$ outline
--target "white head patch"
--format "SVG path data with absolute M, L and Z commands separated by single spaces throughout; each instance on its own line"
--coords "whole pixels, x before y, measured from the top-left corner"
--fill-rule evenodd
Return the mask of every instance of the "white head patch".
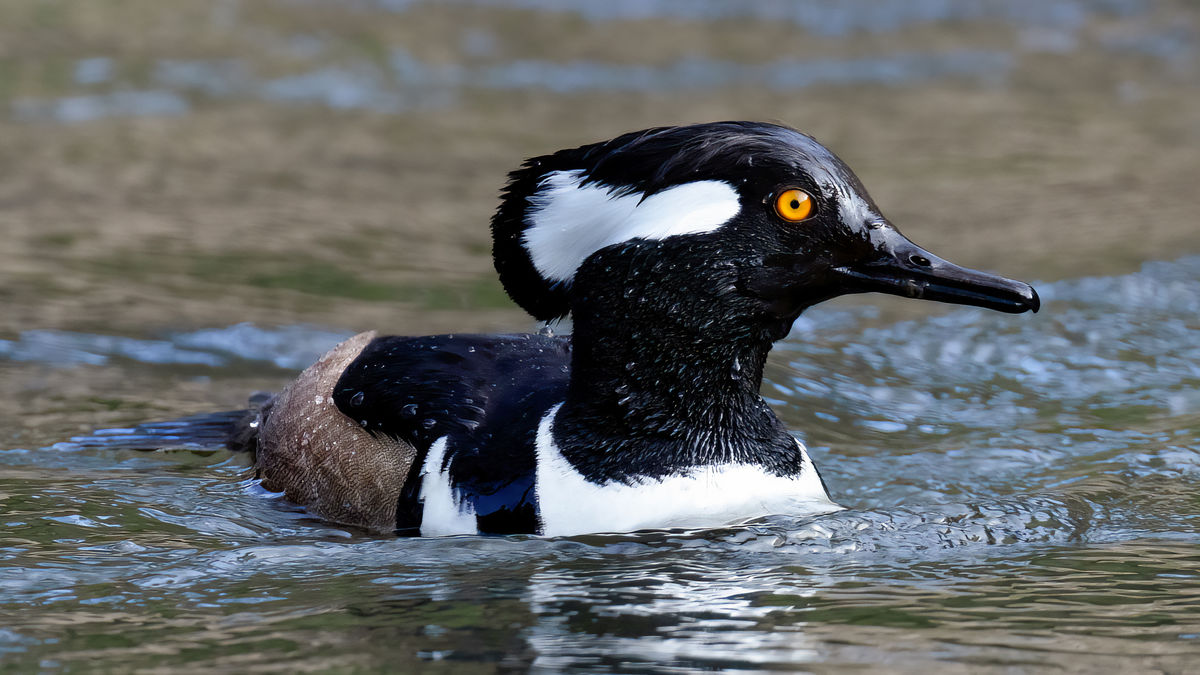
M 530 198 L 531 208 L 526 218 L 527 227 L 523 235 L 523 243 L 539 273 L 550 282 L 570 282 L 578 268 L 589 255 L 605 247 L 638 238 L 660 240 L 671 236 L 712 232 L 736 216 L 740 210 L 739 194 L 724 181 L 706 180 L 682 184 L 657 193 L 643 200 L 643 193 L 616 194 L 612 188 L 596 185 L 583 185 L 582 170 L 552 172 L 544 178 L 537 193 Z

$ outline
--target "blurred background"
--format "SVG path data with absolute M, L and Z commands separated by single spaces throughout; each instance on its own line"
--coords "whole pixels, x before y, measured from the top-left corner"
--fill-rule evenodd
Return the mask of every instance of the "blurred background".
M 1097 655 L 1112 647 L 1130 668 L 1179 666 L 1200 633 L 1196 610 L 1162 604 L 1198 593 L 1195 574 L 1113 599 L 1112 585 L 1198 567 L 1193 550 L 1147 544 L 1147 531 L 1194 540 L 1200 381 L 1196 312 L 1200 310 L 1200 203 L 1200 6 L 1189 0 L 217 0 L 207 2 L 10 0 L 0 3 L 0 443 L 7 479 L 0 482 L 0 559 L 18 561 L 0 576 L 0 649 L 19 663 L 144 664 L 264 665 L 249 654 L 308 653 L 317 665 L 432 663 L 442 654 L 527 668 L 536 657 L 624 649 L 635 664 L 878 663 L 880 643 L 909 645 L 908 668 L 936 665 L 1054 663 L 1063 668 L 1114 667 Z M 840 301 L 805 318 L 773 357 L 767 392 L 812 449 L 840 500 L 858 510 L 848 520 L 700 542 L 508 548 L 514 578 L 471 559 L 492 559 L 507 543 L 472 541 L 450 552 L 431 544 L 380 543 L 310 523 L 292 530 L 243 489 L 242 465 L 225 455 L 152 458 L 141 453 L 31 451 L 91 429 L 242 406 L 250 390 L 275 390 L 337 339 L 365 329 L 404 334 L 532 330 L 536 325 L 507 300 L 491 266 L 488 221 L 507 173 L 525 158 L 647 127 L 726 119 L 776 120 L 815 135 L 854 168 L 888 217 L 915 241 L 951 261 L 1035 282 L 1049 304 L 1039 317 L 1000 317 L 877 296 Z M 815 577 L 738 553 L 749 538 L 762 549 L 892 551 L 875 564 L 830 557 Z M 979 576 L 1012 575 L 980 589 L 962 557 L 916 573 L 903 556 L 982 541 L 1037 544 L 974 554 Z M 1065 638 L 1053 607 L 1035 624 L 1005 614 L 1012 593 L 1029 607 L 1053 597 L 1095 619 Z M 759 626 L 708 653 L 702 630 L 689 642 L 689 616 Z M 719 562 L 679 577 L 679 563 L 699 546 Z M 851 585 L 853 579 L 933 579 L 899 589 Z M 1116 562 L 1081 542 L 1125 542 Z M 403 594 L 414 578 L 437 588 L 428 597 Z M 665 646 L 638 638 L 670 629 L 678 642 Z M 601 609 L 613 588 L 626 588 L 622 608 Z M 1029 645 L 1030 634 L 1059 645 L 1050 656 Z M 138 621 L 140 639 L 121 634 L 113 622 Z M 897 504 L 960 504 L 901 513 Z M 370 652 L 382 634 L 398 651 Z M 669 588 L 638 575 L 655 568 Z M 328 582 L 311 598 L 313 575 Z M 347 630 L 318 633 L 331 620 Z
M 310 322 L 341 328 L 410 333 L 526 327 L 494 279 L 487 224 L 506 174 L 524 158 L 646 127 L 726 119 L 774 120 L 805 130 L 835 150 L 857 171 L 887 214 L 911 237 L 951 260 L 1039 280 L 1132 271 L 1142 262 L 1200 251 L 1195 189 L 1200 182 L 1200 78 L 1194 3 L 1148 0 L 849 0 L 396 1 L 390 0 L 165 3 L 152 0 L 80 3 L 47 1 L 5 2 L 0 8 L 0 271 L 0 336 L 35 327 L 134 335 L 247 321 L 270 325 Z

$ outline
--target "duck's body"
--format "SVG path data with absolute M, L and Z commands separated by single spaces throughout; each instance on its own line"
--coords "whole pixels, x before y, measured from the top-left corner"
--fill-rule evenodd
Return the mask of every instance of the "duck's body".
M 805 135 L 776 125 L 738 122 L 649 130 L 531 160 L 513 175 L 493 224 L 497 268 L 509 295 L 540 320 L 572 314 L 574 335 L 451 335 L 413 338 L 360 335 L 339 345 L 259 411 L 237 435 L 237 445 L 253 450 L 263 483 L 328 520 L 379 530 L 436 535 L 484 532 L 558 535 L 674 527 L 712 527 L 770 514 L 805 514 L 836 510 L 810 457 L 758 394 L 767 353 L 806 307 L 836 295 L 873 290 L 1019 312 L 1037 308 L 1037 296 L 1028 285 L 953 266 L 916 247 L 885 221 L 855 176 L 833 154 Z
M 339 344 L 264 408 L 252 424 L 259 430 L 254 448 L 265 488 L 283 492 L 321 518 L 381 530 L 425 535 L 533 533 L 555 535 L 681 527 L 713 527 L 773 513 L 812 513 L 837 510 L 803 445 L 786 433 L 779 436 L 782 447 L 761 448 L 757 460 L 749 451 L 718 456 L 720 445 L 707 442 L 714 455 L 700 458 L 672 451 L 671 430 L 660 430 L 665 437 L 636 442 L 642 447 L 657 443 L 662 453 L 637 452 L 642 463 L 588 461 L 563 429 L 578 423 L 564 407 L 570 387 L 571 338 L 539 335 L 445 335 L 414 338 L 363 333 Z M 613 447 L 630 446 L 635 441 L 612 442 Z M 568 443 L 565 453 L 555 433 Z M 677 446 L 692 447 L 688 438 Z

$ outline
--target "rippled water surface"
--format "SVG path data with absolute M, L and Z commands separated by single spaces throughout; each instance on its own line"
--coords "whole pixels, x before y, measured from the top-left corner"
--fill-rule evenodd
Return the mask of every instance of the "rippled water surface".
M 698 670 L 1200 672 L 1200 256 L 1194 187 L 1200 183 L 1200 12 L 1189 2 L 1131 0 L 818 2 L 403 0 L 73 4 L 25 1 L 0 6 L 0 540 L 0 670 L 299 670 L 685 672 Z M 1041 314 L 1014 316 L 879 297 L 835 302 L 809 311 L 772 353 L 763 392 L 811 451 L 843 512 L 809 518 L 774 517 L 725 530 L 546 539 L 527 537 L 384 538 L 317 522 L 257 486 L 244 460 L 213 444 L 142 438 L 125 430 L 144 423 L 242 407 L 250 392 L 277 389 L 336 341 L 365 328 L 400 333 L 536 329 L 504 296 L 490 267 L 486 221 L 505 173 L 524 157 L 642 127 L 722 118 L 777 119 L 815 133 L 849 161 L 893 220 L 918 242 L 950 260 L 1035 281 L 1045 305 Z
M 79 442 L 3 452 L 2 646 L 14 663 L 88 664 L 99 658 L 128 664 L 269 665 L 282 659 L 327 668 L 425 663 L 537 665 L 550 670 L 802 666 L 880 662 L 906 668 L 929 662 L 1106 669 L 1120 662 L 1189 668 L 1200 655 L 1200 493 L 1200 365 L 1200 258 L 1189 258 L 1122 276 L 1065 281 L 1043 286 L 1046 308 L 1041 315 L 1017 318 L 959 309 L 913 321 L 878 323 L 875 312 L 861 308 L 815 310 L 779 348 L 768 374 L 768 394 L 805 438 L 845 512 L 806 519 L 773 518 L 729 530 L 543 540 L 532 538 L 379 539 L 314 522 L 257 488 L 240 459 L 216 448 L 150 452 L 85 448 Z M 217 383 L 232 370 L 302 362 L 339 335 L 297 328 L 270 330 L 243 325 L 138 342 L 93 335 L 31 332 L 4 346 L 9 357 L 92 363 L 128 358 L 127 368 L 163 369 L 199 363 Z

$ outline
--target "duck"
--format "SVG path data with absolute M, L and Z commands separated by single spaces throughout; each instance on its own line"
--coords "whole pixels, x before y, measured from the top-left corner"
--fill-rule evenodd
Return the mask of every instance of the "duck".
M 228 447 L 249 452 L 260 484 L 323 520 L 376 532 L 429 536 L 509 534 L 552 536 L 723 527 L 771 515 L 809 516 L 839 510 L 811 456 L 759 393 L 768 354 L 806 308 L 842 295 L 875 292 L 1017 313 L 1039 310 L 1039 296 L 1027 283 L 955 265 L 917 246 L 887 220 L 849 166 L 811 136 L 778 123 L 727 121 L 647 129 L 529 159 L 510 174 L 491 224 L 495 270 L 510 298 L 539 322 L 571 317 L 571 334 L 454 334 L 413 337 L 360 333 L 335 346 L 277 394 L 259 401 L 229 430 Z

